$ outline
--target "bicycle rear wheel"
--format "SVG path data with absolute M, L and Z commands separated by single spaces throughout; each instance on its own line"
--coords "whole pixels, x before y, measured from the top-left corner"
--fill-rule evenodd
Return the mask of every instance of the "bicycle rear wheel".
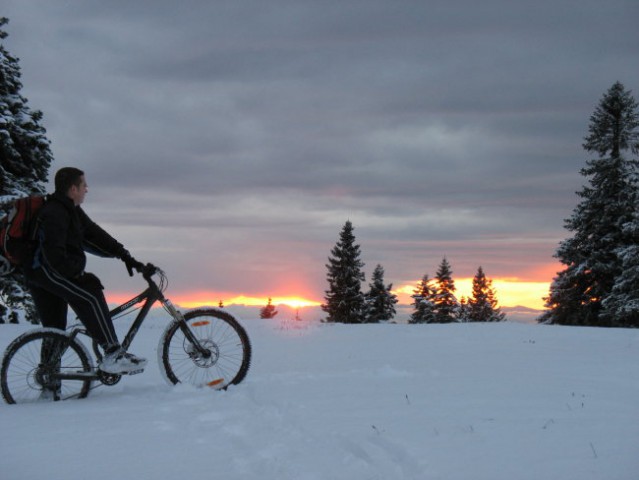
M 200 387 L 208 387 L 216 389 L 225 389 L 230 385 L 240 383 L 245 377 L 250 366 L 252 350 L 248 335 L 245 330 L 231 314 L 215 309 L 199 309 L 186 312 L 185 323 L 175 321 L 169 324 L 161 338 L 158 350 L 158 359 L 166 380 L 169 384 L 186 383 Z M 188 328 L 206 351 L 206 353 L 199 352 L 184 334 L 183 328 Z
M 59 375 L 84 373 L 91 374 L 93 370 L 92 360 L 83 345 L 75 339 L 71 339 L 67 333 L 61 330 L 49 328 L 43 328 L 24 333 L 15 339 L 7 348 L 4 354 L 0 371 L 0 385 L 3 397 L 8 404 L 61 400 L 87 397 L 91 387 L 91 379 L 62 379 Z

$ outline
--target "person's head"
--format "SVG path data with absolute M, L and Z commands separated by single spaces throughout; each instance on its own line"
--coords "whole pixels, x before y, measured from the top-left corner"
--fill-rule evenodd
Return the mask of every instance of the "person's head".
M 71 198 L 76 206 L 82 203 L 87 192 L 88 188 L 83 171 L 73 167 L 64 167 L 57 171 L 55 177 L 55 191 L 68 197 Z

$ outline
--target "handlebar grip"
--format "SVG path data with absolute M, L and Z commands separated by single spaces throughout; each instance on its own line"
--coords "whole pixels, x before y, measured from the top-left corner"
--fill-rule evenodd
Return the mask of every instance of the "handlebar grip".
M 155 274 L 158 269 L 154 264 L 148 263 L 145 265 L 141 263 L 138 264 L 140 265 L 136 265 L 136 269 L 140 274 L 141 272 L 144 277 L 149 277 Z
M 134 273 L 134 270 L 140 272 L 144 265 L 133 257 L 132 257 L 128 251 L 125 251 L 119 258 L 124 262 L 128 273 L 132 277 Z

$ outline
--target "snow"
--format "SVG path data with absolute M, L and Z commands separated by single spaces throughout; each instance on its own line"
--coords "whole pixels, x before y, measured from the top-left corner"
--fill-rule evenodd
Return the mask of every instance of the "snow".
M 428 325 L 338 325 L 272 320 L 243 320 L 254 346 L 253 365 L 245 382 L 224 392 L 165 384 L 155 362 L 157 341 L 166 322 L 163 311 L 155 311 L 134 340 L 132 351 L 150 358 L 145 374 L 128 377 L 113 387 L 98 387 L 84 400 L 24 405 L 0 405 L 0 479 L 5 480 L 84 480 L 201 478 L 279 480 L 328 480 L 414 479 L 473 480 L 575 479 L 637 480 L 639 474 L 639 330 L 547 326 L 516 323 Z M 0 349 L 32 326 L 0 325 Z

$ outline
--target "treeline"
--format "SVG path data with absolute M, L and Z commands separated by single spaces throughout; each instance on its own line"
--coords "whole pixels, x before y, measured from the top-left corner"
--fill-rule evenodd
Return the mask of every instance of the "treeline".
M 353 223 L 347 220 L 340 234 L 340 239 L 332 250 L 327 266 L 327 279 L 329 286 L 325 293 L 325 302 L 321 307 L 328 315 L 324 321 L 355 324 L 388 322 L 392 320 L 396 313 L 397 296 L 392 291 L 392 284 L 385 285 L 383 267 L 378 264 L 373 273 L 372 280 L 367 291 L 362 291 L 362 285 L 365 281 L 365 275 L 362 269 L 364 265 L 360 258 L 360 247 L 355 242 Z M 485 275 L 481 266 L 473 280 L 472 297 L 458 300 L 451 267 L 448 260 L 444 257 L 432 281 L 426 273 L 413 291 L 413 310 L 408 323 L 492 322 L 505 320 L 505 315 L 497 305 L 496 293 L 492 286 L 492 282 Z
M 581 172 L 588 182 L 578 194 L 580 200 L 571 217 L 565 221 L 565 228 L 573 233 L 571 237 L 561 242 L 555 256 L 565 267 L 552 281 L 549 294 L 544 300 L 547 310 L 538 320 L 543 323 L 567 325 L 639 328 L 639 161 L 631 156 L 639 154 L 639 108 L 636 100 L 621 82 L 616 82 L 604 95 L 590 118 L 588 133 L 582 146 L 587 152 L 596 154 L 597 158 L 589 160 Z M 389 320 L 395 315 L 390 287 L 363 294 L 359 286 L 364 280 L 358 246 L 354 244 L 351 222 L 347 222 L 329 260 L 327 278 L 329 285 L 322 308 L 328 315 L 327 322 L 362 323 Z M 432 282 L 426 275 L 414 292 L 410 323 L 441 323 L 457 321 L 497 321 L 505 319 L 497 306 L 495 293 L 480 267 L 473 283 L 473 297 L 457 303 L 450 267 L 445 258 Z M 380 266 L 379 284 L 383 286 L 383 270 Z
M 464 322 L 497 322 L 505 320 L 505 315 L 498 306 L 496 292 L 492 285 L 492 281 L 486 277 L 482 267 L 479 267 L 472 284 L 472 296 L 468 298 L 462 297 L 459 302 L 455 295 L 456 288 L 449 263 L 445 257 L 441 263 L 434 279 L 430 280 L 428 274 L 423 277 L 412 295 L 413 301 L 412 305 L 414 309 L 408 323 L 441 323 Z

